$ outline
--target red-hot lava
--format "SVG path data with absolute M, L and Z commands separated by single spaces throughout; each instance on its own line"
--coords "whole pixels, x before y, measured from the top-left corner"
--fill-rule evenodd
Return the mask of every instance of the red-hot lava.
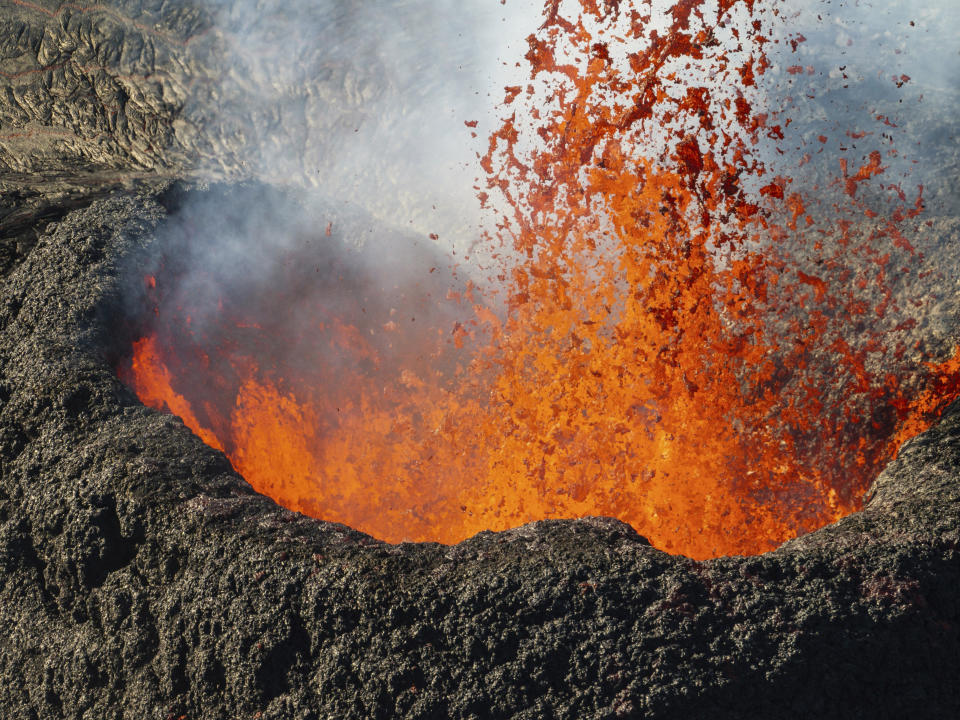
M 912 322 L 893 291 L 891 277 L 920 263 L 902 228 L 920 213 L 921 199 L 882 212 L 860 198 L 885 168 L 880 151 L 841 165 L 841 174 L 818 202 L 764 160 L 782 154 L 790 118 L 762 106 L 759 88 L 779 14 L 751 0 L 680 0 L 657 27 L 644 3 L 549 0 L 543 28 L 529 38 L 530 83 L 507 90 L 505 106 L 517 110 L 492 137 L 484 163 L 489 207 L 508 208 L 477 252 L 493 260 L 492 281 L 461 293 L 457 309 L 474 308 L 470 322 L 422 322 L 388 303 L 365 318 L 318 307 L 306 337 L 282 338 L 269 318 L 285 297 L 223 299 L 218 333 L 194 331 L 189 318 L 204 309 L 164 302 L 164 276 L 153 294 L 158 314 L 120 373 L 147 405 L 175 413 L 207 443 L 222 450 L 257 490 L 298 511 L 350 525 L 386 540 L 457 542 L 481 530 L 500 530 L 538 519 L 606 515 L 623 519 L 661 548 L 696 558 L 760 552 L 856 510 L 865 489 L 902 440 L 921 430 L 958 391 L 958 358 L 935 368 L 917 363 L 904 343 Z M 276 347 L 292 343 L 311 361 L 292 367 L 277 359 Z

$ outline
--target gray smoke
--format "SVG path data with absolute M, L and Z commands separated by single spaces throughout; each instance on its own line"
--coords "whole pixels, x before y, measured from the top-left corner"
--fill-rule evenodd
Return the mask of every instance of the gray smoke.
M 216 172 L 199 163 L 198 178 L 259 181 L 291 191 L 281 204 L 273 192 L 222 193 L 195 203 L 186 198 L 170 232 L 191 261 L 181 265 L 178 286 L 187 298 L 209 297 L 211 314 L 193 313 L 194 323 L 217 323 L 215 297 L 239 291 L 266 292 L 293 251 L 302 260 L 305 237 L 324 247 L 324 263 L 337 246 L 351 271 L 369 285 L 347 297 L 321 273 L 285 302 L 286 324 L 308 323 L 318 309 L 347 306 L 346 315 L 357 318 L 363 296 L 383 290 L 382 300 L 368 304 L 383 316 L 364 318 L 374 336 L 399 312 L 390 298 L 417 294 L 437 300 L 443 279 L 456 287 L 472 272 L 469 262 L 460 266 L 459 276 L 447 273 L 478 237 L 482 218 L 474 184 L 483 175 L 477 160 L 498 120 L 504 86 L 524 81 L 524 40 L 541 22 L 540 0 L 383 0 L 379 2 L 294 0 L 280 4 L 254 0 L 207 0 L 212 26 L 204 39 L 224 72 L 195 82 L 178 133 L 201 127 L 215 142 Z M 884 158 L 890 169 L 885 179 L 909 188 L 923 183 L 942 206 L 956 201 L 957 145 L 960 9 L 952 0 L 803 1 L 787 3 L 786 32 L 807 37 L 794 51 L 784 37 L 772 50 L 767 92 L 775 106 L 792 97 L 790 140 L 796 143 L 796 154 L 769 157 L 789 174 L 801 154 L 824 149 L 815 171 L 836 176 L 836 156 L 844 147 L 853 167 L 874 148 L 899 151 Z M 849 130 L 873 133 L 855 141 L 844 134 Z M 450 323 L 458 310 L 433 315 Z M 216 266 L 216 284 L 204 269 Z M 805 68 L 801 75 L 787 71 L 796 64 Z M 475 131 L 464 123 L 479 121 Z
M 375 3 L 340 0 L 276 2 L 210 0 L 211 27 L 201 41 L 223 74 L 194 83 L 179 133 L 197 127 L 220 145 L 195 167 L 194 176 L 212 183 L 241 180 L 252 184 L 240 189 L 219 188 L 175 198 L 176 213 L 163 230 L 155 266 L 136 270 L 158 276 L 161 314 L 147 314 L 146 325 L 186 359 L 193 343 L 220 363 L 209 372 L 228 378 L 231 356 L 253 352 L 283 376 L 310 376 L 313 364 L 329 368 L 357 362 L 355 353 L 339 354 L 330 338 L 317 337 L 337 321 L 355 327 L 388 367 L 402 357 L 417 371 L 430 361 L 428 350 L 449 342 L 451 328 L 471 310 L 446 301 L 447 290 L 461 291 L 471 271 L 468 264 L 455 271 L 479 233 L 480 209 L 474 185 L 481 173 L 478 158 L 499 111 L 497 105 L 527 45 L 522 41 L 540 22 L 533 2 L 460 3 L 453 0 L 391 0 Z M 258 337 L 255 324 L 269 331 Z
M 852 168 L 858 167 L 873 149 L 881 152 L 886 169 L 884 183 L 899 183 L 910 196 L 923 184 L 929 211 L 943 214 L 956 211 L 960 200 L 954 180 L 959 169 L 960 139 L 957 119 L 960 115 L 960 4 L 952 0 L 804 0 L 787 4 L 786 31 L 807 38 L 793 50 L 785 41 L 770 54 L 773 64 L 767 82 L 775 86 L 774 101 L 790 107 L 787 113 L 797 123 L 787 135 L 795 143 L 799 154 L 810 153 L 828 165 L 821 168 L 824 176 L 838 173 L 837 158 L 848 157 Z M 800 74 L 791 75 L 788 68 L 803 68 Z M 867 133 L 859 139 L 847 134 Z M 827 144 L 819 142 L 819 136 L 828 138 Z

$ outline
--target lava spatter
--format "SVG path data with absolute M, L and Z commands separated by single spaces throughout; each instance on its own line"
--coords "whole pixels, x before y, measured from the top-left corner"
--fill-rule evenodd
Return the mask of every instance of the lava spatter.
M 780 167 L 791 119 L 761 92 L 771 42 L 783 31 L 777 2 L 685 0 L 671 4 L 549 1 L 543 26 L 529 38 L 529 85 L 509 89 L 503 105 L 510 115 L 490 138 L 483 198 L 499 229 L 477 242 L 480 253 L 495 259 L 491 280 L 461 295 L 461 307 L 473 308 L 472 320 L 445 325 L 402 323 L 388 312 L 362 333 L 350 317 L 325 317 L 312 328 L 316 358 L 309 371 L 258 355 L 258 348 L 288 342 L 260 318 L 285 305 L 282 292 L 233 304 L 221 314 L 226 326 L 246 328 L 241 340 L 213 346 L 191 333 L 183 319 L 199 309 L 162 302 L 163 278 L 156 287 L 158 312 L 121 374 L 147 405 L 177 413 L 205 442 L 223 450 L 255 488 L 295 511 L 342 522 L 389 541 L 458 541 L 482 530 L 500 530 L 538 519 L 606 514 L 628 522 L 661 549 L 697 558 L 758 553 L 856 510 L 869 483 L 908 433 L 917 431 L 958 392 L 956 360 L 931 370 L 903 358 L 902 333 L 908 320 L 890 285 L 890 269 L 919 262 L 900 225 L 914 218 L 921 202 L 891 208 L 884 218 L 862 195 L 884 172 L 882 155 L 871 153 L 857 166 L 840 157 L 830 200 L 813 197 Z M 391 338 L 430 352 L 384 355 Z

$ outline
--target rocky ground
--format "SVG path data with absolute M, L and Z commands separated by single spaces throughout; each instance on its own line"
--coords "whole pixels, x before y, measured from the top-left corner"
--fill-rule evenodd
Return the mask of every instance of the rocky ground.
M 11 717 L 129 718 L 524 717 L 819 717 L 949 717 L 959 712 L 960 626 L 960 405 L 935 428 L 910 443 L 878 480 L 865 510 L 763 556 L 696 562 L 657 551 L 625 525 L 605 519 L 535 523 L 510 532 L 482 534 L 457 546 L 383 544 L 347 528 L 300 517 L 255 494 L 220 455 L 191 434 L 178 419 L 146 409 L 116 378 L 110 364 L 121 347 L 115 316 L 126 287 L 122 270 L 144 261 L 164 207 L 148 195 L 117 195 L 74 211 L 48 227 L 27 257 L 3 279 L 0 313 L 0 401 L 2 616 L 0 707 Z
M 249 86 L 207 82 L 226 73 L 221 33 L 190 3 L 118 2 L 86 7 L 43 0 L 10 0 L 0 8 L 0 628 L 0 708 L 4 717 L 109 719 L 266 718 L 947 718 L 960 716 L 960 409 L 956 404 L 936 427 L 910 442 L 876 481 L 864 510 L 762 556 L 697 562 L 659 552 L 627 526 L 609 519 L 540 522 L 502 533 L 485 533 L 453 547 L 425 544 L 386 545 L 345 527 L 299 517 L 256 494 L 219 453 L 201 443 L 178 419 L 146 409 L 116 378 L 112 366 L 128 339 L 118 332 L 131 269 L 147 262 L 171 201 L 171 179 L 205 167 L 207 176 L 235 182 L 259 156 L 234 128 L 208 123 L 210 104 L 240 103 Z M 348 115 L 352 89 L 366 85 L 328 75 L 326 101 Z M 928 325 L 939 336 L 951 333 L 951 294 L 946 290 Z

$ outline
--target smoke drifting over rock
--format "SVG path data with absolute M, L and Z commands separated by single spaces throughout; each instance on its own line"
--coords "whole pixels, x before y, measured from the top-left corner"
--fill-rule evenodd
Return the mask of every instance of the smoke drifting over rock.
M 198 124 L 220 126 L 219 136 L 233 140 L 240 174 L 289 185 L 313 187 L 327 199 L 357 204 L 385 224 L 443 236 L 449 246 L 455 234 L 463 243 L 480 221 L 473 182 L 480 172 L 476 154 L 483 151 L 483 137 L 473 137 L 465 122 L 489 123 L 502 90 L 512 75 L 510 65 L 522 56 L 523 38 L 536 28 L 540 9 L 530 0 L 513 2 L 509 9 L 494 3 L 460 3 L 443 0 L 419 0 L 370 4 L 291 2 L 279 7 L 256 2 L 212 4 L 211 42 L 220 46 L 226 61 L 219 88 L 210 88 L 209 98 L 198 92 L 197 109 L 205 115 Z

